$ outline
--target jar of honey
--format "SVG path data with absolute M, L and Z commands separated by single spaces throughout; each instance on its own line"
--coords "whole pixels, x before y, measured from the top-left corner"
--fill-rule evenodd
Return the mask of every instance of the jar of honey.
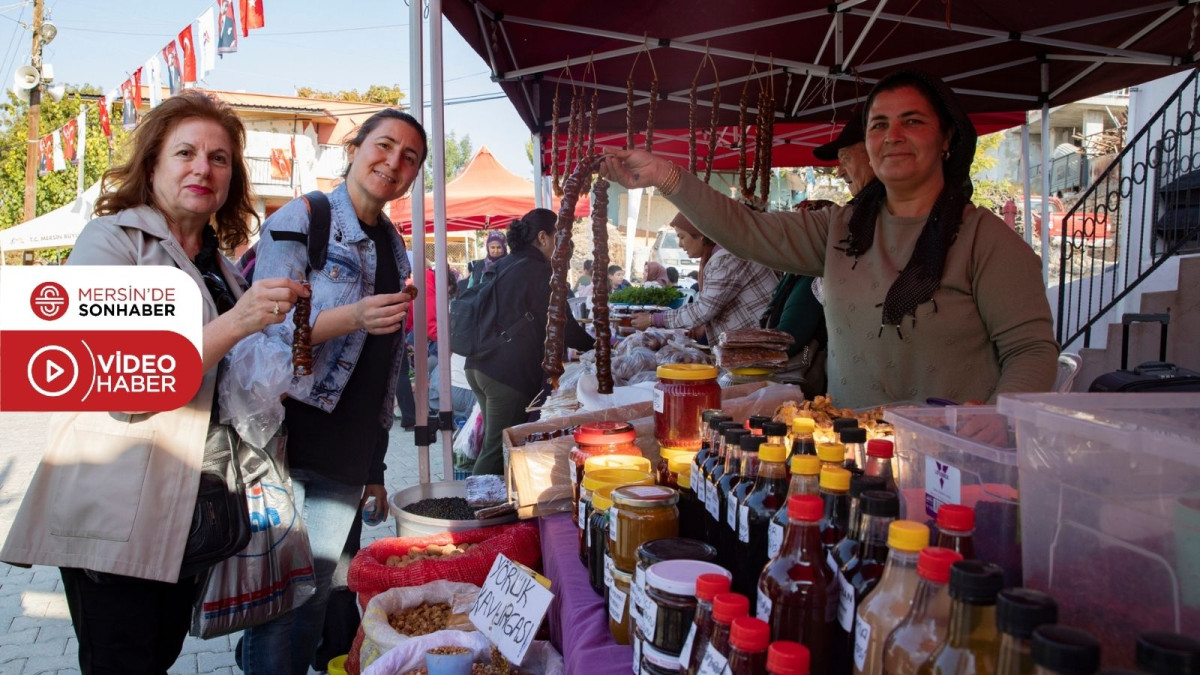
M 586 527 L 592 512 L 591 499 L 593 492 L 604 486 L 647 485 L 654 485 L 654 476 L 647 471 L 640 471 L 629 469 L 600 469 L 585 475 L 580 485 L 580 499 L 574 513 L 576 522 L 580 525 L 579 534 L 579 555 L 585 566 L 587 565 Z
M 624 572 L 618 569 L 614 569 L 610 572 L 612 580 L 607 589 L 607 601 L 610 632 L 617 644 L 626 645 L 630 644 L 631 617 L 629 611 L 629 592 L 632 581 L 632 574 Z
M 636 552 L 640 545 L 651 540 L 678 537 L 678 490 L 669 487 L 650 485 L 617 487 L 612 493 L 612 506 L 609 513 L 609 552 L 617 569 L 631 574 L 635 569 L 637 563 Z
M 721 402 L 721 390 L 717 382 L 718 370 L 715 366 L 700 364 L 670 364 L 657 367 L 658 382 L 654 392 L 655 436 L 661 447 L 666 448 L 698 451 L 701 446 L 701 415 L 704 410 L 720 408 Z
M 641 456 L 641 452 L 634 443 L 637 436 L 633 426 L 627 422 L 611 421 L 602 421 L 581 425 L 575 429 L 573 435 L 576 445 L 571 451 L 569 469 L 572 487 L 573 510 L 577 508 L 579 497 L 579 484 L 584 475 L 585 462 L 589 457 L 611 455 Z

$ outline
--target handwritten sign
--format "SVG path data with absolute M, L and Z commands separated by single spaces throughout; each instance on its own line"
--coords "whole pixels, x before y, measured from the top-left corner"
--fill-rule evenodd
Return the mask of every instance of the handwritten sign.
M 530 574 L 503 555 L 498 555 L 483 585 L 469 614 L 469 620 L 481 633 L 491 641 L 510 662 L 520 666 L 554 596 L 551 592 L 536 581 Z

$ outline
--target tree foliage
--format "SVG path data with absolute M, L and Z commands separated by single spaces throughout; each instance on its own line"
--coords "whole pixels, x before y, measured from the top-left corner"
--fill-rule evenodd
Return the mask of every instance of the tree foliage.
M 473 150 L 469 134 L 465 135 L 460 139 L 456 137 L 456 132 L 452 131 L 445 137 L 445 156 L 446 160 L 445 173 L 446 180 L 450 181 L 462 171 L 473 155 Z M 433 172 L 432 151 L 426 159 L 424 175 L 425 191 L 431 190 L 433 186 Z
M 0 119 L 4 128 L 0 133 L 0 230 L 23 222 L 28 123 L 28 106 L 7 91 L 6 101 L 0 105 Z M 80 87 L 68 86 L 67 95 L 58 103 L 44 96 L 40 108 L 39 135 L 44 136 L 60 128 L 79 113 L 81 107 L 87 107 L 87 123 L 84 167 L 85 189 L 95 183 L 108 168 L 111 160 L 110 145 L 100 129 L 98 109 L 94 101 L 81 99 L 81 95 L 100 95 L 100 88 L 84 85 Z M 75 200 L 77 190 L 78 168 L 71 166 L 64 170 L 51 172 L 36 178 L 35 214 L 40 216 Z M 117 147 L 124 134 L 120 128 L 121 110 L 119 104 L 112 110 L 113 147 Z
M 983 174 L 996 166 L 1000 160 L 993 154 L 999 148 L 1004 136 L 1003 132 L 998 132 L 978 137 L 976 152 L 970 168 L 970 173 L 974 187 L 972 201 L 978 206 L 995 210 L 1011 197 L 1016 198 L 1020 193 L 1019 186 L 1012 182 L 983 179 Z
M 343 90 L 335 92 L 318 90 L 310 87 L 301 87 L 296 90 L 296 96 L 303 98 L 326 99 L 353 102 L 362 102 L 393 106 L 401 105 L 405 95 L 399 85 L 371 85 L 366 91 L 361 93 L 356 89 Z

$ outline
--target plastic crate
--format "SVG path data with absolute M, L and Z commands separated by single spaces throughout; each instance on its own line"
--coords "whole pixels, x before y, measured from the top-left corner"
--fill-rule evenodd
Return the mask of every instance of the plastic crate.
M 1136 636 L 1146 631 L 1161 630 L 1200 636 L 1200 394 L 1116 394 L 1005 395 L 998 408 L 1016 422 L 1022 497 L 1021 511 L 1025 584 L 1053 595 L 1060 605 L 1060 622 L 1090 631 L 1104 644 L 1104 664 L 1132 667 Z
M 895 428 L 895 457 L 893 461 L 898 489 L 902 492 L 902 516 L 907 519 L 928 523 L 932 533 L 937 510 L 944 503 L 961 504 L 974 508 L 976 513 L 975 553 L 978 558 L 1004 567 L 1007 585 L 1020 586 L 1022 577 L 1017 455 L 1011 426 L 992 405 L 967 407 L 895 408 L 885 410 L 885 418 Z M 986 423 L 1002 430 L 1008 441 L 997 446 L 975 440 L 963 432 L 972 432 L 972 427 Z

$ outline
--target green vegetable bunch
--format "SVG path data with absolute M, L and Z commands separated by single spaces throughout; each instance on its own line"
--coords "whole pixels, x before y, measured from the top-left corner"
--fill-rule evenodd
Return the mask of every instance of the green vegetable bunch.
M 636 305 L 668 306 L 672 302 L 682 297 L 682 293 L 677 288 L 643 287 L 631 286 L 614 292 L 609 295 L 609 303 L 622 303 Z

